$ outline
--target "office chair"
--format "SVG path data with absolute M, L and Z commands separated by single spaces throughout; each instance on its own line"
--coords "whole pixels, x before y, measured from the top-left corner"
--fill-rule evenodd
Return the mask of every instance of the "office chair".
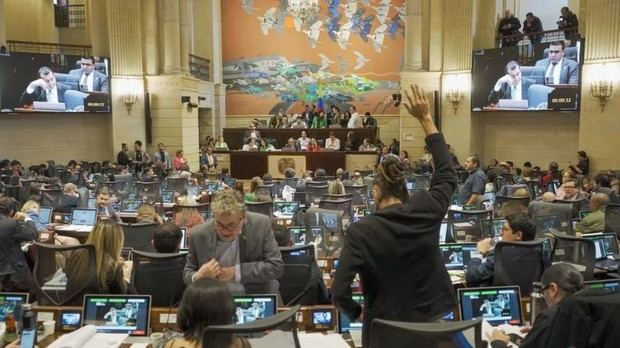
M 14 185 L 6 184 L 2 182 L 0 182 L 0 188 L 3 193 L 7 196 L 13 198 L 17 201 L 19 201 L 19 194 L 21 186 L 19 185 Z
M 275 184 L 269 184 L 265 185 L 257 185 L 254 192 L 255 196 L 259 196 L 268 198 L 273 201 L 273 196 L 272 192 L 274 185 Z
M 31 194 L 31 184 L 36 180 L 34 179 L 21 179 L 20 177 L 20 186 L 18 195 L 19 199 L 18 199 L 22 204 L 24 203 L 30 198 Z
M 620 237 L 620 204 L 609 203 L 606 207 L 605 214 L 605 232 L 613 232 Z
M 426 189 L 424 190 L 429 189 L 432 176 L 431 174 L 414 174 L 413 177 L 414 177 L 415 187 L 418 189 Z
M 302 300 L 308 292 L 312 284 L 312 277 L 311 266 L 306 264 L 290 264 L 284 263 L 284 271 L 282 275 L 278 280 L 280 294 L 286 307 L 297 304 L 305 304 Z
M 343 194 L 324 194 L 322 198 L 322 199 L 331 200 L 351 199 L 353 199 L 353 193 L 347 193 Z
M 273 215 L 273 202 L 271 201 L 268 201 L 264 202 L 245 202 L 246 207 L 247 211 L 253 212 L 265 215 L 272 219 Z
M 537 110 L 541 109 L 543 110 L 548 108 L 548 95 L 556 88 L 546 86 L 541 84 L 531 84 L 528 90 L 528 106 Z
M 523 184 L 511 184 L 505 183 L 507 184 L 503 185 L 501 190 L 497 191 L 497 196 L 511 197 L 513 196 L 515 191 L 521 188 L 528 188 L 527 185 Z M 508 175 L 512 176 L 512 173 Z M 503 175 L 501 176 L 505 175 L 507 174 L 501 174 Z
M 509 242 L 499 241 L 495 247 L 495 269 L 493 281 L 493 285 L 516 285 L 520 286 L 521 292 L 527 296 L 531 293 L 533 283 L 541 280 L 542 274 L 546 268 L 550 265 L 551 260 L 545 258 L 544 246 L 545 240 L 532 240 L 534 241 Z
M 529 215 L 534 221 L 537 217 L 546 216 L 556 216 L 559 218 L 561 225 L 560 231 L 569 233 L 572 232 L 572 206 L 558 203 L 551 203 L 539 201 L 534 201 L 529 204 L 528 209 Z
M 530 197 L 518 197 L 504 196 L 496 195 L 494 203 L 494 217 L 502 217 L 501 211 L 502 206 L 509 205 L 519 206 L 523 207 L 523 210 L 527 210 L 530 202 Z
M 147 294 L 152 296 L 152 306 L 165 307 L 170 307 L 174 306 L 179 302 L 186 287 L 183 278 L 183 274 L 187 253 L 175 253 L 167 254 L 146 252 L 133 250 L 133 265 L 131 279 L 131 284 L 133 284 L 138 294 Z
M 319 202 L 319 208 L 330 210 L 339 210 L 343 212 L 343 217 L 347 217 L 347 218 L 351 219 L 353 215 L 352 206 L 352 198 L 347 198 L 343 199 L 321 199 Z
M 138 224 L 120 223 L 120 225 L 123 231 L 124 239 L 124 247 L 140 251 L 151 252 L 155 251 L 151 243 L 155 231 L 159 223 Z
M 123 181 L 119 181 L 113 180 L 115 181 L 104 181 L 103 184 L 104 187 L 107 187 L 111 195 L 114 195 L 121 196 L 122 194 L 126 189 L 127 182 Z
M 569 263 L 573 265 L 582 273 L 584 280 L 593 280 L 595 257 L 595 246 L 593 241 L 589 239 L 580 238 L 563 234 L 552 232 L 554 239 L 554 244 L 552 254 L 552 263 L 562 262 Z
M 308 181 L 306 184 L 306 197 L 305 201 L 307 205 L 309 205 L 315 202 L 315 200 L 319 200 L 322 196 L 328 192 L 328 186 L 327 184 L 317 185 L 308 185 Z
M 577 218 L 579 214 L 578 215 L 579 211 L 590 211 L 590 207 L 589 200 L 585 198 L 582 198 L 582 199 L 574 201 L 568 200 L 559 200 L 557 199 L 553 201 L 553 203 L 564 204 L 570 206 L 572 214 L 571 218 Z
M 442 322 L 428 323 L 406 322 L 393 321 L 380 319 L 374 319 L 371 326 L 370 336 L 369 340 L 370 344 L 370 348 L 374 348 L 391 347 L 389 348 L 422 347 L 428 348 L 437 347 L 458 347 L 469 346 L 466 341 L 463 333 L 469 329 L 474 329 L 474 348 L 483 348 L 481 330 L 482 318 L 465 321 L 455 322 Z
M 138 196 L 139 197 L 144 200 L 151 203 L 160 201 L 160 182 L 143 182 L 139 181 L 135 183 L 135 191 Z
M 540 180 L 528 180 L 526 184 L 531 198 L 534 200 L 542 195 L 540 184 Z
M 45 206 L 49 206 L 55 209 L 60 208 L 63 192 L 60 188 L 40 188 L 41 201 L 41 205 Z
M 368 186 L 364 185 L 345 185 L 345 191 L 352 194 L 352 205 L 362 205 L 366 204 L 366 200 L 368 199 Z
M 95 246 L 87 244 L 68 246 L 60 246 L 46 243 L 34 242 L 35 258 L 35 262 L 33 272 L 33 278 L 34 290 L 40 305 L 47 305 L 62 306 L 68 304 L 82 303 L 82 296 L 86 288 L 97 288 L 96 269 L 96 259 Z M 85 253 L 86 260 L 81 260 L 86 262 L 87 272 L 84 272 L 85 279 L 74 280 L 69 278 L 70 276 L 64 273 L 64 268 L 69 258 L 78 253 Z
M 208 326 L 204 331 L 202 348 L 228 348 L 214 345 L 219 335 L 229 336 L 242 335 L 249 335 L 270 332 L 274 330 L 289 332 L 291 335 L 290 342 L 280 342 L 286 339 L 282 336 L 278 342 L 283 344 L 280 346 L 299 348 L 301 347 L 299 342 L 297 330 L 296 314 L 299 310 L 301 306 L 297 305 L 285 311 L 276 314 L 276 315 L 247 323 L 241 324 L 236 324 L 212 326 Z
M 188 183 L 188 179 L 181 177 L 167 177 L 166 180 L 166 184 L 167 190 L 173 191 L 180 194 L 184 194 L 186 191 Z
M 67 111 L 84 111 L 84 101 L 89 94 L 76 90 L 66 90 L 64 96 Z

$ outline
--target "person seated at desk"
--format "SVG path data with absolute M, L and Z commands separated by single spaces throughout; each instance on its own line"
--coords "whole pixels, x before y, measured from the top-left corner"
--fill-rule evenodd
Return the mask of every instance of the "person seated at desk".
M 73 208 L 77 208 L 80 200 L 80 196 L 77 190 L 77 186 L 72 183 L 65 183 L 63 190 L 63 194 L 61 198 L 61 203 L 59 209 L 62 213 L 71 213 Z
M 346 135 L 346 138 L 343 147 L 345 151 L 354 151 L 358 149 L 357 140 L 354 131 L 348 131 Z
M 299 151 L 298 147 L 298 143 L 296 142 L 294 138 L 290 137 L 292 138 L 289 138 L 287 143 L 282 149 L 282 151 L 289 152 L 295 152 Z
M 0 287 L 1 291 L 30 292 L 33 285 L 32 275 L 24 253 L 21 248 L 21 244 L 34 241 L 38 236 L 35 224 L 29 216 L 25 213 L 17 212 L 17 201 L 9 197 L 0 197 Z
M 96 195 L 97 213 L 100 218 L 105 219 L 112 219 L 118 222 L 121 222 L 120 216 L 118 214 L 113 208 L 109 190 L 107 187 L 102 187 L 97 191 Z
M 605 211 L 606 207 L 609 203 L 609 196 L 604 193 L 595 193 L 590 200 L 590 204 L 592 211 L 585 217 L 575 225 L 574 232 L 583 234 L 586 233 L 602 232 L 605 228 Z
M 263 138 L 261 138 L 259 142 L 258 151 L 263 152 L 267 152 L 276 151 L 276 149 L 267 139 Z
M 203 216 L 201 215 L 196 207 L 197 204 L 193 197 L 186 196 L 180 203 L 179 205 L 183 206 L 176 213 L 174 217 L 174 221 L 177 226 L 186 228 L 188 235 L 194 227 L 198 226 L 205 223 Z
M 162 224 L 163 222 L 161 218 L 157 213 L 153 205 L 149 203 L 142 203 L 138 209 L 136 217 L 136 224 L 144 224 L 157 223 Z
M 20 104 L 25 105 L 29 105 L 36 101 L 56 103 L 64 103 L 64 93 L 72 88 L 70 86 L 62 83 L 58 83 L 52 70 L 48 67 L 44 66 L 39 69 L 38 72 L 40 78 L 29 83 L 26 89 L 23 93 L 20 99 Z
M 469 287 L 489 286 L 493 284 L 494 270 L 494 246 L 492 238 L 485 238 L 477 243 L 477 250 L 485 258 L 484 262 L 480 257 L 474 257 L 470 259 L 465 276 L 466 282 Z M 513 241 L 530 241 L 535 239 L 536 235 L 536 223 L 525 215 L 518 214 L 518 215 L 507 216 L 502 231 L 502 241 L 512 242 Z
M 224 140 L 224 139 L 223 135 L 219 135 L 216 142 L 215 143 L 215 149 L 218 150 L 223 150 L 228 151 L 229 149 L 228 145 L 227 144 Z
M 304 120 L 301 115 L 297 114 L 294 122 L 290 127 L 291 128 L 308 128 L 307 124 Z
M 322 110 L 320 113 L 319 111 L 318 117 L 314 117 L 312 123 L 311 128 L 327 128 L 328 122 L 327 118 L 324 112 Z
M 81 58 L 80 64 L 81 68 L 72 70 L 68 73 L 71 75 L 75 75 L 79 76 L 79 83 L 78 87 L 79 91 L 88 93 L 93 91 L 105 93 L 110 93 L 108 76 L 94 69 L 96 66 L 96 59 L 92 56 L 86 56 Z
M 290 126 L 287 115 L 285 114 L 284 114 L 278 123 L 277 128 L 281 129 L 285 129 L 290 128 Z
M 336 151 L 340 150 L 340 141 L 339 139 L 335 137 L 335 135 L 333 131 L 332 130 L 329 134 L 329 139 L 328 137 L 325 141 L 325 148 L 328 149 Z
M 616 194 L 611 188 L 610 180 L 608 175 L 603 173 L 595 175 L 592 181 L 592 194 L 599 193 L 606 193 L 609 197 L 609 201 L 612 203 L 619 204 L 620 200 Z
M 173 161 L 173 166 L 176 171 L 181 171 L 182 166 L 186 164 L 187 164 L 187 160 L 184 158 L 184 154 L 183 150 L 180 150 L 180 149 L 176 151 L 176 153 L 175 157 Z
M 580 201 L 578 209 L 580 211 L 586 211 L 587 209 L 588 200 L 584 193 L 579 190 L 576 180 L 572 178 L 570 178 L 563 183 L 564 193 L 562 200 L 567 201 Z
M 96 280 L 94 284 L 87 281 L 91 277 L 88 259 L 89 253 L 84 249 L 74 251 L 68 259 L 64 270 L 67 277 L 67 290 L 70 294 L 77 289 L 81 289 L 79 294 L 126 294 L 129 290 L 128 282 L 125 280 L 124 273 L 125 264 L 121 257 L 121 252 L 124 242 L 124 237 L 121 226 L 117 224 L 114 220 L 106 219 L 96 223 L 89 235 L 85 244 L 95 246 Z M 74 302 L 77 304 L 83 301 L 82 296 L 78 296 Z
M 554 347 L 555 345 L 550 342 L 550 338 L 557 310 L 562 301 L 573 295 L 579 291 L 584 287 L 584 281 L 580 272 L 572 265 L 565 263 L 558 263 L 547 268 L 542 275 L 542 288 L 541 292 L 544 298 L 547 308 L 536 317 L 534 325 L 529 331 L 519 347 L 523 348 Z M 510 340 L 509 336 L 501 330 L 497 329 L 487 336 L 492 348 L 507 348 Z
M 256 200 L 256 196 L 255 191 L 258 186 L 260 186 L 265 185 L 263 181 L 260 177 L 256 176 L 251 179 L 249 191 L 245 194 L 244 199 L 245 202 L 255 202 Z
M 371 144 L 369 137 L 368 139 L 367 137 L 363 139 L 363 143 L 359 146 L 358 151 L 376 151 L 376 149 L 372 143 Z
M 227 287 L 224 283 L 212 278 L 203 278 L 196 280 L 186 288 L 177 311 L 177 326 L 182 332 L 182 337 L 174 337 L 163 345 L 164 348 L 195 348 L 210 347 L 233 348 L 250 348 L 251 346 L 247 339 L 230 335 L 219 334 L 212 342 L 203 342 L 203 334 L 206 327 L 217 325 L 231 325 L 235 316 L 235 310 L 231 294 Z
M 243 141 L 246 145 L 250 139 L 255 139 L 253 140 L 258 141 L 261 137 L 261 133 L 260 131 L 255 128 L 257 128 L 255 124 L 256 123 L 250 122 L 249 127 L 248 125 L 248 130 L 245 131 L 245 132 Z
M 488 97 L 489 102 L 493 105 L 497 105 L 500 99 L 523 100 L 528 100 L 528 91 L 530 86 L 536 82 L 535 80 L 523 77 L 519 63 L 513 60 L 507 63 L 505 67 L 505 75 L 499 78 L 496 82 Z
M 143 171 L 143 172 L 140 176 L 140 181 L 143 182 L 154 182 L 158 181 L 158 177 L 155 173 L 154 167 L 150 166 Z
M 307 151 L 310 152 L 319 152 L 321 149 L 316 139 L 317 138 L 311 138 L 310 141 Z
M 213 153 L 213 149 L 211 146 L 207 146 L 204 155 L 203 153 L 200 159 L 200 164 L 202 165 L 206 165 L 208 169 L 213 169 L 217 168 L 217 159 L 215 155 Z
M 250 138 L 246 144 L 242 146 L 242 151 L 258 151 L 258 147 L 255 138 Z
M 548 50 L 548 58 L 542 59 L 536 62 L 535 66 L 545 68 L 545 85 L 558 85 L 563 84 L 578 85 L 579 81 L 579 66 L 577 62 L 569 58 L 565 57 L 565 42 L 561 40 L 550 42 Z
M 159 225 L 155 230 L 153 234 L 152 244 L 154 249 L 158 253 L 175 253 L 179 252 L 181 246 L 182 234 L 181 229 L 175 224 L 171 222 L 167 222 Z
M 297 148 L 301 151 L 306 151 L 308 150 L 308 146 L 310 142 L 310 138 L 307 137 L 307 135 L 306 131 L 302 131 L 301 134 L 300 138 L 298 138 L 297 143 Z

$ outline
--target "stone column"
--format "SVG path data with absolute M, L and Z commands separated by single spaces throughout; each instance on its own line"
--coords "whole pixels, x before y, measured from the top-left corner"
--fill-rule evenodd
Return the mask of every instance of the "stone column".
M 189 58 L 191 42 L 190 43 L 192 28 L 192 0 L 180 0 L 179 4 L 180 34 L 180 63 L 181 71 L 188 73 L 189 71 Z
M 405 33 L 405 58 L 404 71 L 418 71 L 423 69 L 422 59 L 423 49 L 423 20 L 422 16 L 424 0 L 406 0 Z
M 495 47 L 495 36 L 497 31 L 496 24 L 496 4 L 495 0 L 474 0 L 473 3 L 473 33 L 473 45 L 474 49 Z
M 144 66 L 145 73 L 148 75 L 157 75 L 160 70 L 160 56 L 158 35 L 159 31 L 158 14 L 158 7 L 157 0 L 142 0 L 142 28 L 143 44 Z
M 6 45 L 6 23 L 4 11 L 4 3 L 3 3 L 1 4 L 0 5 L 0 45 Z
M 109 56 L 110 54 L 108 32 L 108 21 L 106 13 L 106 2 L 98 0 L 89 0 L 87 4 L 87 12 L 89 29 L 92 48 L 92 52 L 94 56 Z
M 211 78 L 214 83 L 221 84 L 223 80 L 223 74 L 222 70 L 223 66 L 222 53 L 222 37 L 221 14 L 222 10 L 221 5 L 221 0 L 212 0 L 212 24 L 213 28 L 212 43 L 212 51 L 211 68 L 212 74 Z
M 181 71 L 180 51 L 181 47 L 180 38 L 180 19 L 179 6 L 180 0 L 161 0 L 163 20 L 163 47 L 164 69 L 164 73 L 177 73 Z

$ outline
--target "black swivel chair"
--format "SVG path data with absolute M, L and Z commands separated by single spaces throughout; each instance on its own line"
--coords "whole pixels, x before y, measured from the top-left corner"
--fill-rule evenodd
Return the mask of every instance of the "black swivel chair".
M 501 217 L 501 208 L 504 204 L 508 203 L 510 205 L 519 205 L 523 207 L 523 210 L 527 210 L 530 202 L 530 197 L 516 197 L 496 195 L 494 203 L 494 217 Z
M 273 200 L 273 192 L 274 184 L 268 184 L 264 185 L 259 185 L 256 187 L 254 192 L 255 196 L 267 197 L 271 200 Z
M 245 203 L 247 211 L 253 212 L 265 215 L 272 219 L 273 215 L 273 202 L 271 201 L 268 201 L 264 202 L 247 202 Z
M 280 286 L 280 293 L 284 303 L 287 306 L 298 304 L 309 305 L 313 303 L 306 303 L 308 299 L 305 298 L 312 286 L 312 267 L 314 263 L 314 245 L 308 245 L 296 247 L 279 247 L 284 264 L 284 271 L 282 276 L 278 279 Z
M 177 193 L 182 194 L 186 191 L 188 183 L 188 179 L 181 177 L 167 177 L 166 180 L 166 184 L 167 190 L 173 191 Z
M 544 271 L 550 264 L 551 260 L 546 259 L 544 247 L 545 240 L 535 240 L 533 241 L 509 242 L 499 241 L 495 247 L 495 269 L 493 281 L 493 285 L 516 285 L 520 286 L 521 292 L 527 296 L 531 293 L 532 287 L 532 283 L 540 281 Z
M 605 213 L 605 232 L 614 232 L 620 238 L 620 204 L 609 203 L 606 208 Z
M 135 185 L 136 194 L 139 198 L 144 199 L 149 202 L 160 202 L 160 182 L 143 182 L 137 181 Z
M 554 238 L 554 243 L 552 255 L 552 259 L 553 263 L 562 262 L 569 263 L 573 265 L 582 273 L 584 280 L 592 280 L 594 275 L 595 253 L 595 246 L 593 241 L 589 239 L 580 238 L 563 234 L 556 233 L 552 233 Z
M 368 186 L 366 185 L 345 185 L 345 191 L 352 194 L 352 204 L 356 206 L 358 205 L 362 205 L 366 204 L 366 200 L 368 199 Z
M 135 250 L 149 252 L 153 252 L 154 249 L 151 243 L 154 233 L 159 223 L 137 224 L 120 223 L 122 228 L 124 236 L 124 247 L 131 248 Z
M 590 210 L 589 200 L 585 198 L 582 199 L 574 201 L 568 200 L 554 200 L 553 203 L 562 204 L 563 204 L 567 205 L 571 207 L 571 214 L 572 214 L 571 218 L 577 218 L 578 216 L 579 211 L 590 211 L 591 209 Z
M 328 185 L 326 184 L 321 183 L 321 185 L 307 185 L 310 183 L 306 183 L 306 197 L 305 201 L 307 205 L 309 205 L 315 202 L 315 200 L 320 200 L 323 195 L 327 194 L 328 190 Z
M 461 347 L 466 346 L 463 332 L 472 328 L 474 329 L 474 348 L 483 348 L 481 329 L 482 318 L 469 320 L 457 322 L 442 322 L 428 323 L 406 322 L 393 321 L 380 319 L 374 319 L 372 323 L 370 335 L 370 348 L 381 348 L 385 347 L 396 348 L 423 347 L 427 348 L 440 347 Z
M 534 200 L 542 195 L 541 187 L 540 182 L 539 180 L 528 180 L 526 184 L 530 194 L 530 197 Z
M 285 311 L 276 314 L 276 315 L 251 322 L 242 324 L 236 324 L 217 326 L 210 326 L 205 329 L 203 339 L 203 348 L 229 348 L 227 347 L 220 347 L 213 344 L 219 335 L 227 335 L 231 336 L 240 335 L 249 335 L 263 333 L 277 329 L 289 332 L 291 333 L 291 341 L 288 343 L 283 343 L 285 347 L 301 348 L 299 341 L 297 331 L 296 314 L 299 310 L 301 306 L 297 305 Z
M 416 189 L 424 189 L 424 190 L 429 188 L 432 176 L 431 174 L 413 174 L 414 178 L 415 186 Z
M 536 220 L 537 217 L 546 216 L 556 216 L 559 218 L 561 225 L 561 232 L 565 232 L 569 233 L 572 232 L 572 206 L 559 203 L 553 203 L 538 201 L 534 201 L 529 204 L 528 209 L 529 214 L 530 218 Z
M 57 188 L 40 188 L 41 202 L 41 206 L 49 206 L 55 209 L 59 208 L 61 204 L 63 194 L 61 189 Z
M 185 284 L 183 280 L 183 272 L 187 253 L 176 253 L 166 254 L 145 252 L 133 250 L 133 264 L 131 282 L 134 286 L 138 294 L 148 294 L 152 296 L 152 305 L 160 307 L 171 307 L 176 305 L 180 300 L 185 289 Z
M 330 210 L 339 210 L 343 212 L 343 217 L 347 217 L 347 218 L 351 219 L 353 214 L 352 205 L 352 198 L 347 198 L 343 199 L 321 199 L 319 202 L 319 208 Z

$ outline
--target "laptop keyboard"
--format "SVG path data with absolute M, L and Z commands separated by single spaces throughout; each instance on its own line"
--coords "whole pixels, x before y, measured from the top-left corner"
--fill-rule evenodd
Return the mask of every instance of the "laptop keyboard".
M 617 271 L 620 262 L 616 260 L 606 259 L 602 260 L 595 263 L 595 267 L 601 269 L 603 269 L 609 271 Z

